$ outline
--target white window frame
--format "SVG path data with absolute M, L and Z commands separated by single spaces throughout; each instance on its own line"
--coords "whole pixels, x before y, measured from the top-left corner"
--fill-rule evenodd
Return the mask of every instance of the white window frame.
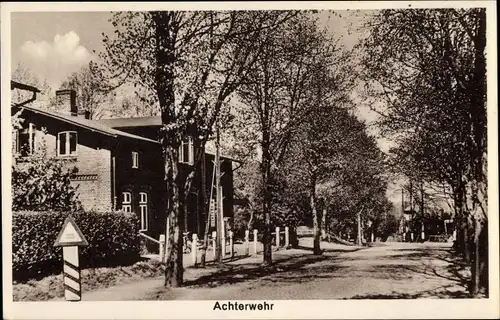
M 143 192 L 139 192 L 139 199 L 140 219 L 140 231 L 147 231 L 148 229 L 148 197 L 147 193 Z
M 21 154 L 21 148 L 23 147 L 20 142 L 20 135 L 22 134 L 26 134 L 24 130 L 28 130 L 28 145 L 26 157 L 27 156 L 33 155 L 36 149 L 36 128 L 34 124 L 33 123 L 29 123 L 28 128 L 20 129 L 22 130 L 16 129 L 15 132 L 15 141 L 16 139 L 15 152 L 17 154 Z M 19 132 L 22 131 L 24 132 Z
M 132 151 L 132 168 L 139 168 L 139 153 L 135 151 Z
M 133 212 L 132 211 L 132 196 L 131 192 L 125 191 L 127 192 L 122 192 L 122 211 L 129 213 Z
M 193 141 L 192 137 L 188 137 L 187 139 L 184 139 L 179 147 L 179 163 L 183 163 L 191 165 L 195 164 L 194 163 L 194 150 Z M 184 146 L 188 144 L 188 159 L 184 159 Z
M 61 131 L 63 132 L 58 132 L 57 137 L 57 156 L 62 157 L 66 157 L 75 156 L 77 155 L 78 145 L 78 135 L 76 131 Z M 66 137 L 65 146 L 66 154 L 61 154 L 60 151 L 60 140 L 61 142 L 60 136 L 64 134 Z M 73 132 L 75 135 L 75 149 L 74 153 L 71 153 L 70 148 L 70 137 Z

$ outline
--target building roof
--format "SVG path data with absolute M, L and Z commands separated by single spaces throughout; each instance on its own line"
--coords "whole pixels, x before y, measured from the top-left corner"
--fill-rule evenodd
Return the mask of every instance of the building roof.
M 85 119 L 81 117 L 66 115 L 59 113 L 51 111 L 45 110 L 30 106 L 23 106 L 20 108 L 39 114 L 59 120 L 93 131 L 98 132 L 102 134 L 114 137 L 124 137 L 132 139 L 146 141 L 152 143 L 159 144 L 159 142 L 155 140 L 150 139 L 118 130 L 112 128 L 96 121 Z
M 60 113 L 38 108 L 31 106 L 22 106 L 21 109 L 25 109 L 35 113 L 43 115 L 69 123 L 80 127 L 106 135 L 114 137 L 123 137 L 150 142 L 151 143 L 159 144 L 161 142 L 115 129 L 114 128 L 136 127 L 151 126 L 161 126 L 161 118 L 158 116 L 149 117 L 131 118 L 104 119 L 98 120 L 91 120 L 75 116 L 62 114 Z M 211 142 L 207 142 L 205 150 L 206 154 L 215 155 L 215 148 Z M 221 154 L 221 158 L 227 159 L 233 161 L 239 162 L 238 160 Z
M 143 117 L 123 118 L 105 119 L 95 120 L 98 122 L 113 128 L 125 128 L 138 127 L 157 126 L 161 126 L 161 116 L 150 116 L 148 117 Z
M 122 118 L 100 119 L 95 121 L 99 123 L 116 129 L 123 128 L 146 127 L 160 127 L 162 122 L 161 121 L 161 116 L 150 116 L 148 117 L 136 117 Z M 210 155 L 215 155 L 216 149 L 214 141 L 207 141 L 205 147 L 205 152 Z M 221 158 L 229 159 L 236 162 L 240 162 L 237 159 L 221 154 Z

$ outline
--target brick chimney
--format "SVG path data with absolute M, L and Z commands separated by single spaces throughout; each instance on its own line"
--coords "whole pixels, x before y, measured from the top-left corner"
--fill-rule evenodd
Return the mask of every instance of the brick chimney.
M 63 113 L 68 113 L 74 116 L 78 116 L 78 108 L 76 104 L 76 90 L 66 89 L 64 90 L 57 90 L 56 93 L 56 103 L 57 105 Z
M 60 111 L 60 112 L 74 116 L 82 117 L 89 120 L 91 115 L 89 111 L 85 110 L 80 112 L 76 103 L 76 91 L 72 89 L 65 89 L 56 91 L 56 103 Z

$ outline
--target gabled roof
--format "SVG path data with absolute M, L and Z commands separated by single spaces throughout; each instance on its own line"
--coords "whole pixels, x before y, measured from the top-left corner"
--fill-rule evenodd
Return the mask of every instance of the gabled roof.
M 85 119 L 81 117 L 74 116 L 61 114 L 56 112 L 45 110 L 30 106 L 23 106 L 20 108 L 55 119 L 63 121 L 79 127 L 87 129 L 91 131 L 98 132 L 105 135 L 115 137 L 124 137 L 132 139 L 146 141 L 152 143 L 159 144 L 158 141 L 149 139 L 144 137 L 117 130 L 96 121 Z
M 114 128 L 127 128 L 136 127 L 161 126 L 161 116 L 150 116 L 148 117 L 142 117 L 126 118 L 104 119 L 97 120 L 97 122 L 108 126 Z

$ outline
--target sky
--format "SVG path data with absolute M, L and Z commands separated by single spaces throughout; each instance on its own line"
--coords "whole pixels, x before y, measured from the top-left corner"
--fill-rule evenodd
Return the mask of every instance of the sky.
M 20 62 L 41 77 L 46 79 L 52 87 L 58 87 L 63 80 L 71 73 L 78 70 L 92 59 L 94 50 L 98 53 L 102 48 L 102 32 L 108 33 L 113 29 L 108 20 L 111 14 L 107 12 L 24 12 L 22 13 L 12 13 L 11 28 L 11 41 L 12 59 L 11 64 L 13 69 Z
M 52 88 L 57 88 L 72 73 L 78 70 L 95 57 L 95 53 L 102 51 L 102 33 L 110 34 L 114 29 L 109 21 L 111 17 L 111 12 L 19 12 L 11 14 L 11 44 L 12 56 L 11 65 L 13 69 L 20 63 L 47 81 Z M 355 28 L 360 27 L 370 12 L 366 11 L 341 11 L 334 14 L 325 11 L 321 16 L 321 24 L 341 39 L 341 43 L 348 49 L 352 48 L 357 42 L 361 34 Z M 376 114 L 360 101 L 357 116 L 370 124 L 375 120 Z M 388 196 L 395 201 L 399 201 L 399 188 L 396 184 L 389 187 Z M 377 141 L 382 151 L 387 151 L 391 144 L 388 140 L 379 137 Z M 355 91 L 354 99 L 360 99 Z

